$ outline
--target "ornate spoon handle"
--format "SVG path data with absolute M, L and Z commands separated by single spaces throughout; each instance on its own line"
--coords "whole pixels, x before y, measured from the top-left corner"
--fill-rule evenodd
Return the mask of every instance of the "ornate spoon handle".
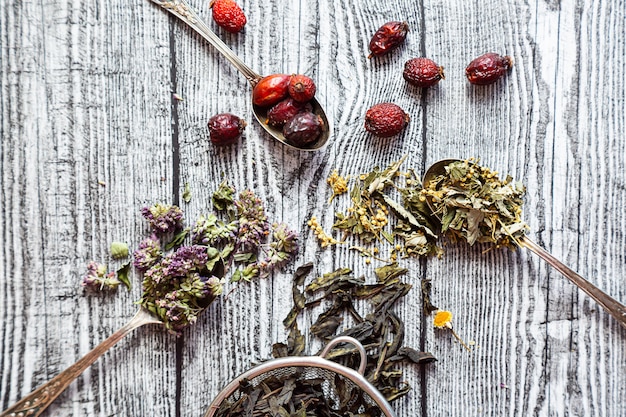
M 132 330 L 145 324 L 158 323 L 163 323 L 153 316 L 145 309 L 141 308 L 129 322 L 98 345 L 75 363 L 46 383 L 36 389 L 0 414 L 0 417 L 35 417 L 40 415 L 70 384 L 75 379 L 109 349 L 125 336 Z
M 192 7 L 184 0 L 150 0 L 180 19 L 211 44 L 233 65 L 238 69 L 253 86 L 263 77 L 255 72 L 242 61 L 207 25 L 198 15 Z
M 549 264 L 560 272 L 599 304 L 624 327 L 626 328 L 626 306 L 625 306 L 592 284 L 584 278 L 565 265 L 548 252 L 526 236 L 520 239 L 520 246 L 525 247 L 533 252 L 543 259 Z

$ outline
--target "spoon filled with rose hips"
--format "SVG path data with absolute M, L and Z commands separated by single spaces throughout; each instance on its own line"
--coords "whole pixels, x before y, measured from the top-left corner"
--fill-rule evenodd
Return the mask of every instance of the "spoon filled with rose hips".
M 240 71 L 253 87 L 252 98 L 252 104 L 254 116 L 263 128 L 274 138 L 285 145 L 294 149 L 305 151 L 311 151 L 320 149 L 326 144 L 331 134 L 331 129 L 324 111 L 315 97 L 316 87 L 314 81 L 308 76 L 301 74 L 273 74 L 264 77 L 249 68 L 207 25 L 188 4 L 185 0 L 150 0 L 184 22 L 213 46 L 236 68 Z

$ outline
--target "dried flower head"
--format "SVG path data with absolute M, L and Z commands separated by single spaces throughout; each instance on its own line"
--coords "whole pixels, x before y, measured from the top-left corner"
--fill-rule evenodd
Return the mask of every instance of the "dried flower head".
M 210 215 L 200 217 L 191 231 L 192 243 L 213 246 L 233 240 L 237 229 L 237 222 L 235 221 L 229 223 L 225 223 L 219 220 L 215 214 L 208 214 Z
M 179 247 L 176 251 L 168 254 L 146 271 L 143 281 L 143 293 L 140 304 L 160 318 L 168 329 L 176 332 L 196 322 L 198 316 L 213 300 L 223 292 L 221 279 L 213 275 L 213 270 L 220 257 L 219 252 L 213 248 L 197 245 Z
M 453 315 L 450 311 L 440 310 L 436 312 L 433 321 L 433 323 L 436 328 L 452 328 L 451 322 L 452 322 Z
M 339 175 L 337 170 L 335 169 L 327 179 L 327 184 L 330 186 L 333 193 L 329 200 L 329 204 L 337 196 L 347 192 L 348 190 L 348 179 Z
M 151 227 L 156 234 L 163 235 L 173 233 L 182 229 L 183 227 L 183 212 L 178 206 L 172 205 L 165 205 L 158 203 L 150 207 L 145 207 L 141 210 L 142 216 L 149 221 Z
M 118 280 L 114 271 L 108 273 L 108 269 L 106 265 L 98 263 L 94 261 L 89 261 L 87 268 L 87 273 L 83 276 L 81 285 L 87 289 L 92 291 L 109 290 L 113 290 L 117 288 L 121 282 Z
M 453 314 L 449 311 L 442 310 L 438 310 L 435 315 L 433 321 L 434 327 L 440 329 L 444 329 L 449 330 L 452 334 L 466 350 L 471 351 L 468 345 L 459 337 L 457 333 L 453 330 L 452 323 Z
M 251 190 L 246 190 L 240 193 L 239 198 L 235 203 L 239 217 L 238 228 L 236 236 L 236 247 L 238 253 L 242 253 L 257 252 L 262 243 L 266 241 L 269 234 L 270 224 L 266 215 L 263 203 Z
M 337 240 L 325 232 L 322 227 L 319 223 L 316 216 L 312 216 L 310 220 L 306 223 L 311 229 L 318 240 L 322 248 L 332 245 L 340 244 L 344 242 L 342 242 Z
M 287 225 L 283 223 L 273 225 L 272 234 L 272 239 L 270 243 L 266 258 L 261 262 L 260 267 L 261 267 L 260 276 L 265 278 L 273 270 L 281 267 L 294 258 L 298 251 L 297 235 L 295 231 L 289 229 Z
M 162 256 L 162 252 L 160 242 L 158 238 L 154 233 L 150 237 L 146 238 L 140 242 L 138 249 L 135 250 L 133 254 L 133 264 L 139 271 L 146 271 L 156 263 Z

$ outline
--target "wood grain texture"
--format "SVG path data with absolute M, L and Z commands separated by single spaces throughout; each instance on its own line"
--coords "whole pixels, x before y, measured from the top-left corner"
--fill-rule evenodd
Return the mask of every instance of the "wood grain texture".
M 525 215 L 535 241 L 616 299 L 626 302 L 626 137 L 626 5 L 620 0 L 482 2 L 471 0 L 261 2 L 239 1 L 249 20 L 244 32 L 230 35 L 213 24 L 207 0 L 189 1 L 221 38 L 259 74 L 304 72 L 318 81 L 318 96 L 334 127 L 334 140 L 320 152 L 299 153 L 272 142 L 252 117 L 249 84 L 210 45 L 149 1 L 6 0 L 0 13 L 1 211 L 0 301 L 0 410 L 58 373 L 130 319 L 142 290 L 136 274 L 131 292 L 86 296 L 79 284 L 89 259 L 119 266 L 107 253 L 111 241 L 125 241 L 135 248 L 148 229 L 138 210 L 156 202 L 180 204 L 190 222 L 211 210 L 211 194 L 225 177 L 239 191 L 250 188 L 265 201 L 268 217 L 300 231 L 301 249 L 294 265 L 266 279 L 238 285 L 177 338 L 152 326 L 137 330 L 100 359 L 73 384 L 44 415 L 55 416 L 201 416 L 220 389 L 240 373 L 271 356 L 271 344 L 287 340 L 282 321 L 291 307 L 291 276 L 296 266 L 313 260 L 317 275 L 345 266 L 372 280 L 375 266 L 344 246 L 321 250 L 305 223 L 314 214 L 328 231 L 336 211 L 348 207 L 346 198 L 327 203 L 330 193 L 325 181 L 333 169 L 352 177 L 408 156 L 404 166 L 420 173 L 432 162 L 445 157 L 479 157 L 483 164 L 523 181 L 527 188 Z M 624 330 L 592 301 L 532 253 L 448 244 L 443 259 L 403 260 L 414 288 L 396 309 L 406 324 L 405 344 L 432 352 L 440 361 L 424 368 L 406 366 L 405 378 L 415 389 L 392 405 L 400 416 L 626 416 Z M 375 139 L 363 130 L 363 115 L 370 106 L 383 101 L 397 102 L 412 118 L 405 132 L 394 139 Z M 471 59 L 487 51 L 510 55 L 516 63 L 504 79 L 485 87 L 469 86 L 463 71 Z M 367 59 L 369 38 L 380 25 L 391 20 L 406 20 L 411 28 L 405 44 L 389 56 Z M 209 143 L 206 122 L 219 111 L 238 114 L 249 122 L 243 138 L 234 146 L 216 148 Z M 445 67 L 446 79 L 427 91 L 409 87 L 401 76 L 405 60 L 426 55 Z M 433 329 L 432 318 L 422 315 L 420 280 L 432 279 L 434 304 L 454 312 L 454 329 L 473 346 L 469 354 L 448 333 Z M 307 337 L 307 354 L 317 353 L 321 342 Z M 193 194 L 190 202 L 181 201 L 186 183 Z M 300 324 L 306 329 L 316 317 L 305 315 Z

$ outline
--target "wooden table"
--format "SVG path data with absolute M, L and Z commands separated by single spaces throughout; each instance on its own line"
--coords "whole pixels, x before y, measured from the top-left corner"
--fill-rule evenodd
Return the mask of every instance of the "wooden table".
M 335 168 L 344 175 L 357 175 L 409 155 L 404 166 L 419 172 L 442 157 L 480 157 L 481 163 L 526 184 L 525 215 L 533 239 L 619 301 L 626 302 L 626 7 L 618 0 L 469 2 L 460 0 L 272 2 L 239 1 L 249 18 L 244 32 L 230 35 L 212 23 L 207 0 L 190 2 L 244 62 L 262 74 L 299 72 L 312 75 L 334 128 L 332 142 L 320 152 L 297 152 L 272 141 L 252 118 L 249 85 L 214 49 L 180 22 L 148 1 L 5 0 L 0 15 L 2 147 L 1 171 L 0 332 L 0 406 L 2 410 L 73 363 L 131 318 L 141 293 L 140 277 L 133 273 L 133 290 L 93 296 L 86 295 L 79 284 L 90 259 L 116 266 L 109 256 L 109 243 L 120 240 L 135 248 L 148 229 L 139 209 L 157 202 L 180 205 L 191 220 L 211 209 L 210 196 L 224 177 L 238 190 L 250 188 L 265 201 L 269 218 L 288 223 L 300 233 L 301 251 L 287 270 L 238 287 L 228 299 L 220 298 L 197 324 L 178 337 L 152 326 L 134 331 L 81 375 L 44 415 L 55 416 L 202 416 L 213 398 L 230 379 L 271 355 L 272 343 L 287 340 L 282 321 L 291 306 L 291 284 L 294 267 L 312 260 L 317 275 L 345 266 L 371 279 L 379 261 L 366 264 L 360 255 L 344 246 L 322 249 L 305 223 L 314 214 L 328 231 L 341 201 L 328 205 L 330 191 L 324 181 Z M 393 404 L 398 416 L 626 416 L 626 330 L 568 281 L 529 251 L 490 250 L 460 244 L 447 247 L 443 259 L 401 260 L 414 287 L 396 309 L 406 324 L 405 344 L 434 354 L 439 360 L 422 368 L 408 365 L 403 372 L 414 390 Z M 405 132 L 392 139 L 375 139 L 363 129 L 364 113 L 373 103 L 395 101 L 412 117 Z M 471 59 L 489 50 L 512 56 L 516 64 L 507 76 L 489 87 L 469 85 L 463 71 Z M 432 318 L 422 315 L 420 281 L 432 279 L 434 303 L 453 312 L 455 330 L 468 341 L 475 341 L 471 352 L 464 351 L 449 334 L 433 329 Z M 216 148 L 208 141 L 207 119 L 218 112 L 231 112 L 247 118 L 245 138 L 232 147 Z M 389 20 L 406 20 L 411 28 L 405 45 L 386 57 L 367 59 L 369 39 L 378 27 Z M 445 67 L 446 79 L 427 91 L 409 87 L 401 75 L 405 60 L 426 55 Z M 307 338 L 307 353 L 316 353 L 320 342 Z M 191 187 L 191 202 L 181 199 L 186 183 Z

